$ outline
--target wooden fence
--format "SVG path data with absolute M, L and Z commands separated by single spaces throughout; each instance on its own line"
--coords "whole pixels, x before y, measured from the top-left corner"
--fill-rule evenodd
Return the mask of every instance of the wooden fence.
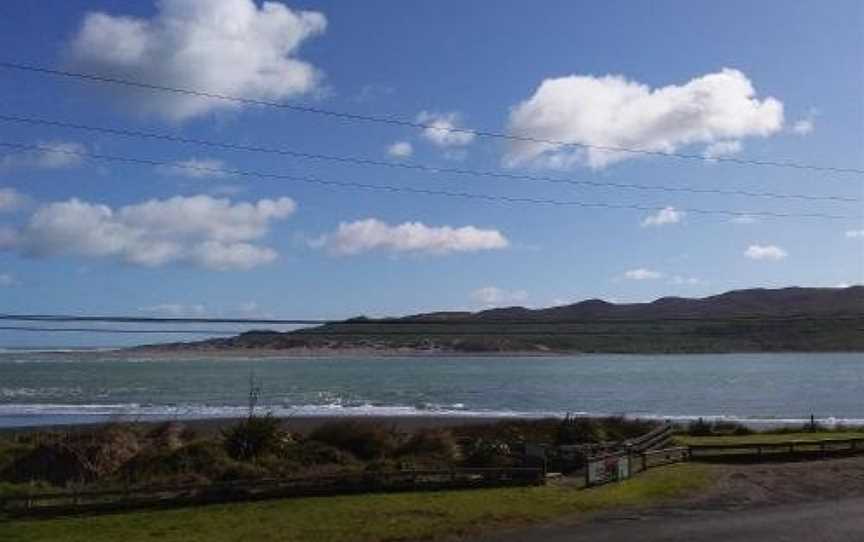
M 792 440 L 777 442 L 766 442 L 707 444 L 689 445 L 690 456 L 695 460 L 745 460 L 776 459 L 780 457 L 816 457 L 834 455 L 846 455 L 864 452 L 864 438 L 858 438 L 807 440 Z
M 675 428 L 669 423 L 646 434 L 634 439 L 627 440 L 622 443 L 624 447 L 634 452 L 641 452 L 656 448 L 665 444 L 671 439 Z
M 599 455 L 588 458 L 584 472 L 586 487 L 596 486 L 629 478 L 638 473 L 643 472 L 651 468 L 687 461 L 690 457 L 689 447 L 674 447 L 668 448 L 638 452 L 631 450 Z
M 12 497 L 0 498 L 0 512 L 10 515 L 47 515 L 97 511 L 108 511 L 141 508 L 267 499 L 382 492 L 414 491 L 540 485 L 546 482 L 542 470 L 531 468 L 419 470 L 365 473 L 326 477 L 263 479 L 210 483 L 118 488 L 105 490 L 69 491 L 31 494 Z

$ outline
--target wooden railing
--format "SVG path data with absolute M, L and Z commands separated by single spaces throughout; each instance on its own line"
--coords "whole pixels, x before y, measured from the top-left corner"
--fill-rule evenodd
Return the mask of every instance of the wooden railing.
M 652 449 L 664 444 L 670 440 L 673 434 L 674 429 L 671 424 L 667 424 L 637 438 L 628 440 L 623 443 L 625 447 L 634 452 L 640 452 Z
M 638 452 L 631 447 L 627 450 L 602 454 L 587 458 L 584 473 L 586 487 L 596 486 L 629 478 L 638 473 L 659 466 L 688 461 L 690 457 L 690 451 L 688 447 L 677 447 L 643 451 Z
M 696 444 L 688 446 L 692 458 L 696 459 L 749 458 L 757 459 L 774 455 L 813 455 L 846 454 L 864 452 L 864 437 L 857 438 L 808 440 L 792 440 L 776 442 L 760 442 L 709 444 Z
M 381 492 L 413 491 L 537 485 L 545 482 L 542 469 L 528 468 L 487 469 L 417 470 L 350 474 L 324 477 L 259 479 L 201 484 L 186 484 L 115 488 L 104 490 L 46 492 L 0 498 L 0 511 L 14 515 L 52 514 L 140 508 L 144 507 L 225 502 L 248 500 Z
M 639 465 L 642 471 L 647 470 L 650 468 L 665 465 L 686 461 L 690 459 L 690 451 L 688 447 L 675 447 L 642 452 L 638 454 L 639 460 Z

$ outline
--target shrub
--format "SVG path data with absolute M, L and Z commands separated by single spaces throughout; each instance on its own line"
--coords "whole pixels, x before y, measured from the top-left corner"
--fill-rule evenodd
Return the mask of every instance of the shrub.
M 464 465 L 469 467 L 484 468 L 490 468 L 507 467 L 512 466 L 514 462 L 509 445 L 502 441 L 485 439 L 481 438 L 473 441 L 465 447 L 464 454 L 465 458 Z
M 172 451 L 168 451 L 164 449 L 152 449 L 141 453 L 126 464 L 122 470 L 123 477 L 128 481 L 137 483 L 161 480 L 209 480 L 222 479 L 225 472 L 231 468 L 235 462 L 229 457 L 223 447 L 216 441 L 199 440 Z
M 648 420 L 627 418 L 623 416 L 611 416 L 598 419 L 597 422 L 602 428 L 605 434 L 606 440 L 622 440 L 634 438 L 645 434 L 657 428 L 658 423 Z
M 222 432 L 223 444 L 225 450 L 231 458 L 243 461 L 255 460 L 263 455 L 275 452 L 286 440 L 290 440 L 290 436 L 281 429 L 281 421 L 268 415 L 263 417 L 251 417 L 238 423 L 232 427 Z
M 138 454 L 141 448 L 138 432 L 129 426 L 119 424 L 105 426 L 95 430 L 44 436 L 29 451 L 18 457 L 14 461 L 7 469 L 10 480 L 22 482 L 33 480 L 42 480 L 57 485 L 72 483 L 91 482 L 109 477 L 118 471 L 125 463 Z
M 741 424 L 736 424 L 736 426 L 733 430 L 732 433 L 737 436 L 745 436 L 754 434 L 756 432 L 748 426 Z
M 388 431 L 379 425 L 351 420 L 327 422 L 314 430 L 309 435 L 309 440 L 321 442 L 349 452 L 361 459 L 366 460 L 378 459 L 391 453 L 395 448 L 395 436 L 392 431 Z
M 174 450 L 180 448 L 184 442 L 184 437 L 189 436 L 184 425 L 175 421 L 170 421 L 158 425 L 148 432 L 147 438 L 153 446 Z
M 424 456 L 447 462 L 451 462 L 456 461 L 459 457 L 459 448 L 455 439 L 450 431 L 438 429 L 422 429 L 412 434 L 409 438 L 398 450 L 398 455 Z
M 598 443 L 606 440 L 606 434 L 602 425 L 596 421 L 589 418 L 572 417 L 568 415 L 559 425 L 556 437 L 556 444 L 577 444 Z
M 355 457 L 349 453 L 341 449 L 322 442 L 309 440 L 285 447 L 280 453 L 279 458 L 286 461 L 295 463 L 305 467 L 323 465 L 350 465 L 357 462 Z
M 712 428 L 710 422 L 707 422 L 701 417 L 696 420 L 690 422 L 687 429 L 687 434 L 691 436 L 710 436 L 712 433 Z

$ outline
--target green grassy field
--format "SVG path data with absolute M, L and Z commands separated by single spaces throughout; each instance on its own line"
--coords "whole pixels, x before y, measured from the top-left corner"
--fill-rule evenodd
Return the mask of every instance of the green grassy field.
M 583 491 L 561 483 L 540 487 L 418 493 L 386 494 L 313 498 L 195 507 L 181 509 L 41 520 L 18 520 L 0 523 L 0 539 L 5 542 L 44 541 L 92 542 L 113 541 L 130 542 L 156 540 L 163 542 L 293 541 L 384 541 L 425 539 L 476 532 L 485 528 L 528 524 L 565 516 L 577 516 L 614 508 L 649 505 L 683 496 L 710 485 L 710 467 L 692 464 L 681 464 L 653 470 L 625 482 Z
M 678 445 L 730 444 L 742 444 L 775 443 L 793 440 L 809 440 L 816 441 L 826 439 L 864 438 L 864 431 L 828 431 L 826 432 L 805 432 L 783 433 L 760 433 L 742 436 L 731 435 L 727 436 L 696 436 L 678 435 L 674 437 L 674 442 Z

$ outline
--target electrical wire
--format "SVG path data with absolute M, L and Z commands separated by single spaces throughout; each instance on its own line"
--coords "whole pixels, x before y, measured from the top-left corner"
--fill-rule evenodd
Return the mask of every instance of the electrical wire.
M 443 127 L 391 116 L 376 116 L 338 111 L 305 105 L 283 103 L 221 94 L 199 90 L 174 87 L 94 74 L 54 69 L 39 66 L 7 61 L 0 61 L 0 68 L 116 85 L 251 105 L 275 108 L 297 112 L 307 113 L 353 121 L 357 121 L 420 129 L 469 134 L 480 137 L 559 146 L 584 148 L 604 151 L 693 160 L 732 163 L 741 165 L 766 166 L 860 175 L 864 174 L 864 169 L 848 167 L 823 166 L 787 161 L 745 159 L 732 157 L 708 157 L 701 155 L 604 145 L 589 144 L 584 142 L 566 141 L 510 134 L 499 132 L 452 127 Z
M 649 211 L 661 211 L 669 207 L 665 205 L 620 204 L 604 202 L 594 202 L 513 196 L 492 195 L 483 193 L 461 192 L 390 185 L 331 180 L 313 176 L 286 175 L 217 167 L 213 167 L 167 161 L 95 153 L 56 148 L 40 145 L 34 145 L 6 142 L 0 142 L 1 147 L 57 153 L 111 162 L 174 168 L 194 171 L 268 179 L 290 181 L 313 184 L 389 192 L 396 192 L 510 203 L 610 209 Z M 859 216 L 829 214 L 825 213 L 797 213 L 762 211 L 735 211 L 724 209 L 707 209 L 688 207 L 677 209 L 687 213 L 705 215 L 721 215 L 743 217 L 806 218 L 840 220 L 860 220 Z
M 384 167 L 403 170 L 411 170 L 437 174 L 450 174 L 479 177 L 581 186 L 683 193 L 712 194 L 783 199 L 819 200 L 843 202 L 860 203 L 863 199 L 856 197 L 751 191 L 734 189 L 702 188 L 591 180 L 520 174 L 463 168 L 441 167 L 417 163 L 384 161 L 364 158 L 305 152 L 282 148 L 235 143 L 177 136 L 169 134 L 117 128 L 103 127 L 49 119 L 0 114 L 0 121 L 4 122 L 63 128 L 132 138 L 164 141 L 237 151 L 261 153 L 358 165 Z

